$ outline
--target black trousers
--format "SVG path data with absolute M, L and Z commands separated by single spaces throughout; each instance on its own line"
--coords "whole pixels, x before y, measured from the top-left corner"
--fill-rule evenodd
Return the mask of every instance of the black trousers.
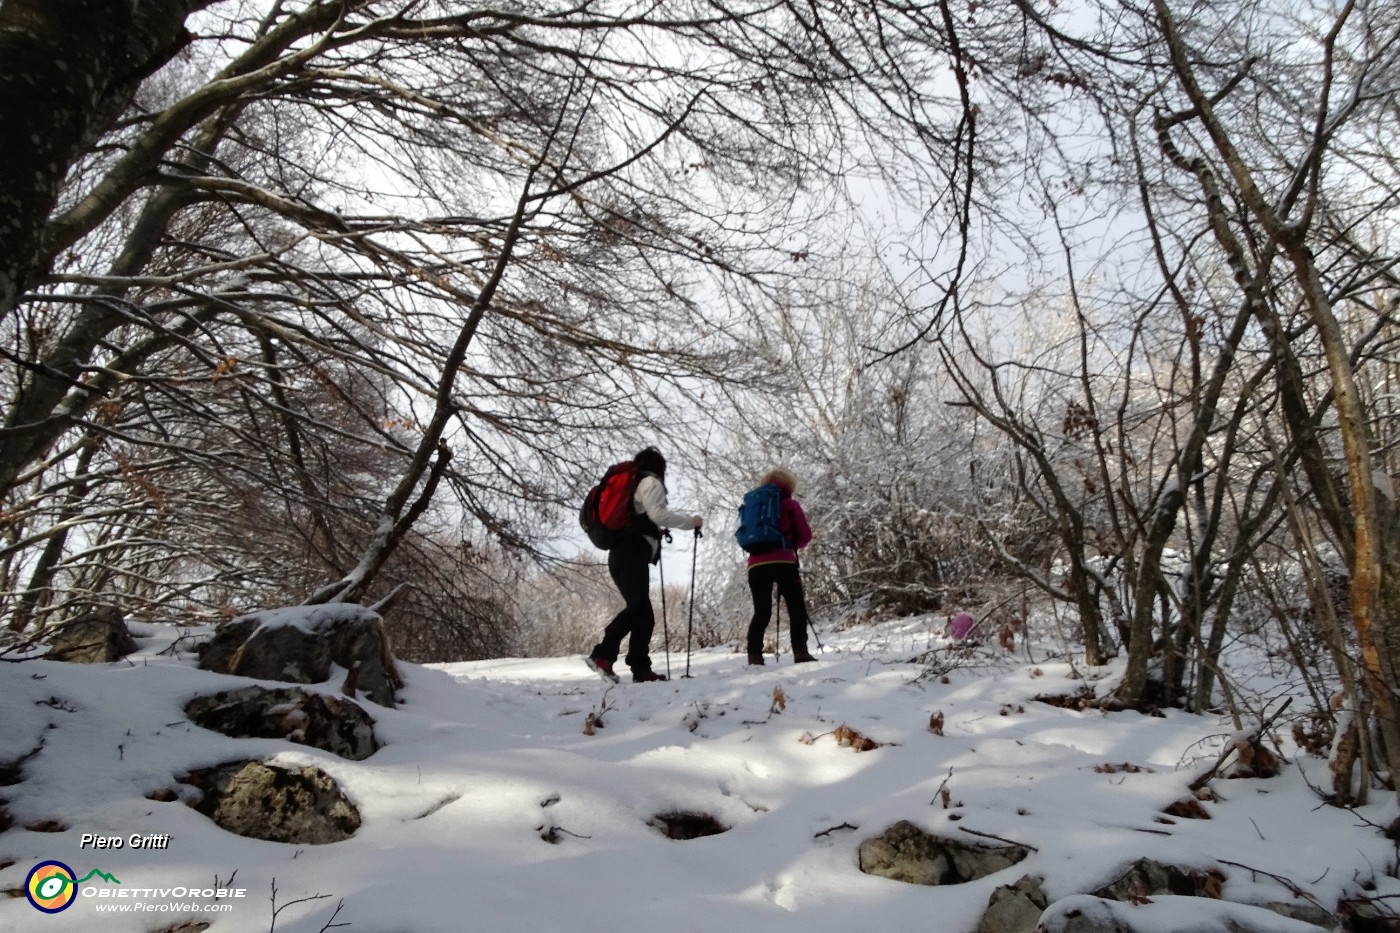
M 626 605 L 605 627 L 602 641 L 592 649 L 591 656 L 616 663 L 624 637 L 630 639 L 625 662 L 634 674 L 651 672 L 652 668 L 649 652 L 649 643 L 654 629 L 655 619 L 649 593 L 649 570 L 652 554 L 651 543 L 638 535 L 624 540 L 609 550 L 608 565 L 611 577 Z
M 751 654 L 762 654 L 764 635 L 772 614 L 774 585 L 787 606 L 790 622 L 790 639 L 794 650 L 806 649 L 808 632 L 808 615 L 798 564 L 775 562 L 753 566 L 748 570 L 748 578 L 754 609 L 754 613 L 747 634 L 747 651 Z

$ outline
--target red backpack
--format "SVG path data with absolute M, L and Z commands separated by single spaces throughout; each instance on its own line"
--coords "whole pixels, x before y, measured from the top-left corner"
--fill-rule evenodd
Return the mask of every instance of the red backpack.
M 634 461 L 615 464 L 607 470 L 598 484 L 589 491 L 580 510 L 580 525 L 596 547 L 606 550 L 616 545 L 631 528 L 634 520 L 633 499 L 642 474 Z

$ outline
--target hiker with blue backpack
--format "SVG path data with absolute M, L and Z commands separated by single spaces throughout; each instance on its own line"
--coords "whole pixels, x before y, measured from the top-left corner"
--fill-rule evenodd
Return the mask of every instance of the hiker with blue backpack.
M 667 676 L 654 672 L 649 654 L 649 644 L 656 620 L 650 599 L 649 566 L 659 562 L 663 528 L 695 529 L 698 534 L 703 523 L 701 516 L 669 509 L 664 479 L 667 461 L 655 447 L 646 447 L 631 460 L 611 467 L 588 495 L 580 514 L 580 523 L 594 545 L 607 550 L 609 573 L 626 605 L 604 628 L 603 637 L 585 660 L 589 668 L 614 683 L 619 679 L 614 669 L 624 637 L 630 641 L 625 659 L 635 682 L 665 681 Z
M 809 622 L 797 553 L 811 541 L 811 531 L 803 509 L 794 496 L 797 486 L 795 474 L 779 467 L 768 472 L 757 487 L 746 494 L 739 510 L 739 527 L 735 539 L 750 555 L 747 560 L 748 579 L 754 610 L 747 634 L 747 664 L 764 666 L 763 647 L 764 635 L 773 612 L 773 590 L 775 586 L 788 609 L 791 645 L 795 664 L 816 661 L 807 648 Z

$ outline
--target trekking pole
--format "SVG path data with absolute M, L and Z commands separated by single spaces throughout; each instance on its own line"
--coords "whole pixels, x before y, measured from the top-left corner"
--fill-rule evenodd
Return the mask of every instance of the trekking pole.
M 695 536 L 692 551 L 692 569 L 689 602 L 689 617 L 687 631 L 686 658 L 685 679 L 690 678 L 691 642 L 693 627 L 695 589 L 696 575 L 696 566 L 698 558 L 698 543 L 702 535 L 702 530 L 698 527 L 693 530 Z
M 824 651 L 824 646 L 820 640 L 819 634 L 811 618 L 810 609 L 808 612 L 808 629 L 814 639 L 819 650 Z M 800 574 L 800 556 L 797 560 L 799 574 L 799 586 L 801 585 Z M 805 589 L 803 598 L 805 603 Z
M 773 602 L 775 614 L 775 664 L 779 662 L 781 654 L 781 622 L 782 592 L 780 587 L 773 598 Z M 791 624 L 790 626 L 790 640 L 791 638 Z
M 659 580 L 661 589 L 664 646 L 666 661 L 666 673 L 668 682 L 671 676 L 671 670 L 669 654 L 669 632 L 667 620 L 666 590 L 664 580 L 664 560 L 658 559 Z M 664 550 L 660 542 L 658 542 L 658 549 Z

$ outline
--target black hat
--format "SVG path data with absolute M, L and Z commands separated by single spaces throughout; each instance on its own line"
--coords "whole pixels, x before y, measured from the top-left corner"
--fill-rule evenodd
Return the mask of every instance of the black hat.
M 659 450 L 654 447 L 650 446 L 635 454 L 634 463 L 644 472 L 652 473 L 664 478 L 666 467 L 666 460 Z

